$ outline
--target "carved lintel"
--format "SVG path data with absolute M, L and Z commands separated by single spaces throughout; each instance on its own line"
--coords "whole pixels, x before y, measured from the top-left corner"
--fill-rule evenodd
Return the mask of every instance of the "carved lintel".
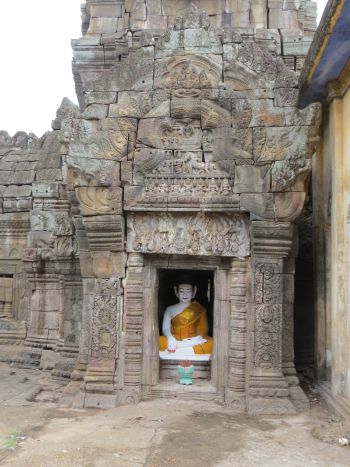
M 128 252 L 151 253 L 184 254 L 210 256 L 245 257 L 249 255 L 250 248 L 249 244 L 248 223 L 247 219 L 241 215 L 206 214 L 202 213 L 196 214 L 179 214 L 171 213 L 163 214 L 149 213 L 145 214 L 133 213 L 128 216 Z

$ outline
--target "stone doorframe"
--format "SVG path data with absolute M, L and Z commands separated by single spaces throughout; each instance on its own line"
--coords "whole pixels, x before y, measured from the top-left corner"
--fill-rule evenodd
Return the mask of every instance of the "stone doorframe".
M 159 380 L 159 366 L 158 339 L 159 335 L 158 314 L 158 292 L 159 278 L 158 271 L 162 269 L 170 269 L 209 270 L 214 272 L 214 320 L 213 329 L 214 347 L 211 364 L 211 378 L 208 382 L 208 390 L 206 394 L 204 387 L 200 393 L 201 398 L 206 397 L 224 400 L 224 389 L 226 385 L 228 370 L 228 351 L 230 307 L 229 286 L 229 278 L 231 259 L 217 257 L 211 258 L 207 257 L 169 256 L 144 255 L 144 287 L 145 293 L 144 300 L 145 306 L 143 332 L 142 397 L 160 396 L 165 392 L 180 395 L 184 392 L 182 386 L 176 385 L 166 390 Z M 197 398 L 195 388 L 191 388 L 191 398 Z
M 139 341 L 142 357 L 139 361 L 140 390 L 139 399 L 176 396 L 185 398 L 226 401 L 230 405 L 238 405 L 243 411 L 245 407 L 246 328 L 248 306 L 249 301 L 246 275 L 250 261 L 224 257 L 206 257 L 174 255 L 131 254 L 128 261 L 129 265 L 125 288 L 125 297 L 127 301 L 135 297 L 141 306 L 131 307 L 125 304 L 126 341 L 125 364 L 125 382 L 134 398 L 138 391 L 135 379 L 133 385 L 128 384 L 129 377 L 136 376 L 136 356 L 133 352 L 133 343 L 135 343 L 135 322 L 137 321 L 142 334 Z M 186 391 L 180 386 L 172 388 L 159 382 L 158 313 L 158 273 L 159 269 L 170 269 L 209 270 L 214 272 L 214 325 L 213 329 L 214 349 L 211 367 L 211 380 L 200 388 L 194 387 Z M 139 280 L 139 288 L 135 291 L 135 280 L 127 280 L 137 276 Z M 136 307 L 139 311 L 139 317 L 135 315 Z

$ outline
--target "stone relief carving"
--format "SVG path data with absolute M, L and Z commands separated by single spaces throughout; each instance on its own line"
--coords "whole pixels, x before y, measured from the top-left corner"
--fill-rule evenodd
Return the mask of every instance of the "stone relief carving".
M 279 161 L 275 162 L 272 171 L 272 189 L 275 191 L 285 191 L 296 181 L 297 177 L 303 174 L 308 174 L 311 170 L 311 160 L 305 158 L 305 154 L 300 152 L 288 155 L 284 161 Z
M 138 135 L 138 142 L 147 146 L 162 149 L 177 149 L 179 148 L 200 149 L 202 140 L 202 132 L 200 122 L 199 120 L 176 120 L 169 118 L 148 118 L 140 121 Z
M 278 368 L 281 361 L 282 303 L 281 281 L 280 268 L 278 264 L 270 263 L 262 263 L 256 265 L 255 272 L 255 301 L 257 305 L 255 307 L 255 327 L 254 350 L 254 366 L 267 369 L 272 368 Z
M 193 55 L 187 55 L 187 56 L 162 59 L 156 64 L 155 73 L 155 87 L 160 88 L 191 89 L 199 89 L 213 87 L 217 87 L 221 79 L 221 64 L 218 60 L 218 56 L 212 55 L 207 56 Z
M 118 278 L 113 277 L 107 280 L 101 279 L 96 279 L 95 284 L 95 292 L 93 300 L 91 313 L 92 315 L 92 326 L 91 351 L 93 357 L 113 357 L 116 352 L 118 325 L 118 301 L 117 294 L 120 293 L 120 282 Z
M 281 303 L 281 289 L 280 268 L 278 264 L 270 263 L 263 263 L 257 265 L 255 271 L 255 297 L 256 303 L 262 304 L 263 303 L 267 304 L 270 303 Z
M 133 213 L 128 216 L 128 251 L 132 252 L 153 253 L 226 256 L 237 257 L 245 257 L 249 254 L 250 246 L 248 223 L 246 218 L 238 215 L 194 214 L 139 214 Z

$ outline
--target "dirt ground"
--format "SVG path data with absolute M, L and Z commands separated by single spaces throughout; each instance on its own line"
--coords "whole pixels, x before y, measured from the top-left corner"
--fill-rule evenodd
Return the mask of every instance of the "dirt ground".
M 169 400 L 159 400 L 143 402 L 136 406 L 125 406 L 108 410 L 78 410 L 58 408 L 55 402 L 63 388 L 39 371 L 17 369 L 0 363 L 0 466 L 29 467 L 135 467 L 182 467 L 283 466 L 350 466 L 350 446 L 341 447 L 338 443 L 338 437 L 347 436 L 348 425 L 336 419 L 319 400 L 317 394 L 312 393 L 312 406 L 310 411 L 292 416 L 269 416 L 251 417 L 235 414 L 225 407 L 212 403 Z

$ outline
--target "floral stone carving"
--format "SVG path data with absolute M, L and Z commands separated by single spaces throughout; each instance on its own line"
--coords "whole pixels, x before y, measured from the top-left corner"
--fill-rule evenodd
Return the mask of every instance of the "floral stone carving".
M 128 252 L 204 255 L 224 256 L 244 258 L 250 254 L 250 243 L 247 219 L 242 215 L 208 214 L 201 213 L 195 214 L 172 213 L 162 214 L 151 213 L 143 214 L 133 213 L 128 216 Z

